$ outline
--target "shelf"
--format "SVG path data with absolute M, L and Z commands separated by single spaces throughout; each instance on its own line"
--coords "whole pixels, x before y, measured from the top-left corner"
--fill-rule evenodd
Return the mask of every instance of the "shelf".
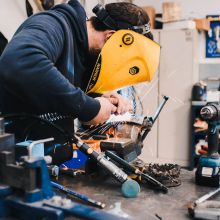
M 206 58 L 199 60 L 199 64 L 219 64 L 220 66 L 220 58 Z
M 205 106 L 207 103 L 207 101 L 192 101 L 192 106 Z

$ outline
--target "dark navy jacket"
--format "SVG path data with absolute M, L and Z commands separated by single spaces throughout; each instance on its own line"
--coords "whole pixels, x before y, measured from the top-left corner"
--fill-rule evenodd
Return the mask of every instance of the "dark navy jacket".
M 88 55 L 88 39 L 86 27 L 86 16 L 84 10 L 77 0 L 72 0 L 67 4 L 59 5 L 48 11 L 36 14 L 25 21 L 19 28 L 5 49 L 0 59 L 0 110 L 4 113 L 13 113 L 22 112 L 38 114 L 42 114 L 48 112 L 56 112 L 60 114 L 70 114 L 74 117 L 84 121 L 90 120 L 98 113 L 100 106 L 98 101 L 86 95 L 80 88 L 84 88 L 85 81 L 88 81 L 88 74 L 86 70 Z

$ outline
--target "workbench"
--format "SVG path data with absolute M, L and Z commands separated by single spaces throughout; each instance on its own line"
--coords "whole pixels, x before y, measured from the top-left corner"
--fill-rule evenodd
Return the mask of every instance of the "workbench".
M 187 207 L 187 203 L 194 201 L 198 198 L 212 190 L 214 188 L 199 186 L 195 185 L 194 178 L 194 171 L 189 171 L 182 168 L 181 175 L 182 185 L 177 187 L 169 188 L 169 192 L 166 194 L 150 189 L 143 185 L 141 185 L 141 192 L 137 198 L 125 198 L 121 195 L 120 184 L 111 178 L 104 179 L 100 180 L 99 178 L 89 178 L 83 175 L 84 176 L 73 177 L 65 175 L 60 176 L 56 181 L 71 189 L 84 194 L 98 201 L 100 201 L 106 204 L 106 206 L 104 210 L 113 213 L 126 217 L 132 217 L 136 220 L 148 220 L 155 219 L 156 214 L 158 216 L 156 219 L 171 220 L 184 220 L 191 219 L 188 214 Z M 73 219 L 77 219 L 75 218 L 68 218 L 68 220 Z

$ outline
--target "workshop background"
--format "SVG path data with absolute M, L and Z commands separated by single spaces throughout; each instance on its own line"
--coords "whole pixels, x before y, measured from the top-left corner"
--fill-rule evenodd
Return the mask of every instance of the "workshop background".
M 128 1 L 146 8 L 154 22 L 153 27 L 161 28 L 163 23 L 163 29 L 153 29 L 154 39 L 162 46 L 159 70 L 151 82 L 136 86 L 138 94 L 142 102 L 144 110 L 144 115 L 152 114 L 158 105 L 162 95 L 170 96 L 170 101 L 167 105 L 166 109 L 162 112 L 152 131 L 146 139 L 144 149 L 141 158 L 155 162 L 165 162 L 177 163 L 183 166 L 192 166 L 194 154 L 194 137 L 192 129 L 192 115 L 191 111 L 192 107 L 192 90 L 193 85 L 201 80 L 207 82 L 208 98 L 212 99 L 217 93 L 213 94 L 210 90 L 218 90 L 220 74 L 219 72 L 220 64 L 220 56 L 212 58 L 206 58 L 206 39 L 208 24 L 203 20 L 198 20 L 196 25 L 202 25 L 201 30 L 196 28 L 195 19 L 204 19 L 209 15 L 219 15 L 219 4 L 218 0 L 213 0 L 211 3 L 205 0 L 181 1 L 172 1 L 176 4 L 166 5 L 166 1 L 140 0 L 134 1 Z M 10 40 L 17 27 L 27 18 L 25 5 L 25 1 L 17 0 L 10 1 L 4 0 L 0 0 L 0 17 L 1 21 L 7 18 L 7 22 L 2 22 L 0 25 L 1 32 Z M 81 1 L 87 11 L 88 17 L 92 15 L 92 7 L 97 3 L 109 3 L 115 1 L 97 1 L 93 0 L 85 1 Z M 164 15 L 167 16 L 168 22 L 162 23 Z M 55 0 L 56 4 L 64 1 Z M 33 12 L 39 11 L 40 10 L 36 7 Z M 172 12 L 172 17 L 170 11 Z
M 219 88 L 220 72 L 220 56 L 212 58 L 206 57 L 206 37 L 209 26 L 205 20 L 208 15 L 219 15 L 219 1 L 215 0 L 211 1 L 203 0 L 183 1 L 172 1 L 171 4 L 166 4 L 167 1 L 143 0 L 135 0 L 133 1 L 128 1 L 143 7 L 148 11 L 154 22 L 158 23 L 166 18 L 167 22 L 163 24 L 163 29 L 155 29 L 153 32 L 155 40 L 162 46 L 159 70 L 151 83 L 139 85 L 139 95 L 143 105 L 145 115 L 152 114 L 161 99 L 161 95 L 168 95 L 171 99 L 160 116 L 152 131 L 146 139 L 144 149 L 141 158 L 155 162 L 166 163 L 170 162 L 177 163 L 183 166 L 193 166 L 195 154 L 194 147 L 196 146 L 192 124 L 194 123 L 191 110 L 193 105 L 203 105 L 206 103 L 198 103 L 192 102 L 192 86 L 201 80 L 207 82 L 208 96 L 205 101 L 218 101 L 219 93 L 217 92 Z M 88 1 L 80 1 L 84 4 L 89 16 L 91 14 L 93 5 L 98 2 L 94 0 Z M 108 3 L 114 1 L 98 1 L 102 3 Z M 161 28 L 159 23 L 157 28 Z M 197 23 L 194 22 L 197 18 Z
M 200 119 L 200 110 L 208 103 L 220 103 L 220 5 L 218 0 L 176 0 L 171 1 L 161 0 L 132 0 L 126 2 L 131 2 L 144 8 L 149 14 L 153 30 L 154 40 L 161 45 L 161 49 L 160 62 L 158 70 L 151 82 L 143 83 L 134 86 L 136 93 L 137 102 L 139 106 L 139 113 L 145 116 L 153 116 L 158 107 L 163 99 L 164 95 L 168 96 L 169 100 L 154 125 L 148 136 L 144 141 L 144 146 L 140 158 L 148 163 L 157 163 L 162 164 L 166 163 L 177 164 L 186 169 L 187 167 L 186 176 L 194 176 L 193 170 L 196 166 L 200 157 L 207 154 L 207 132 L 208 124 Z M 9 42 L 19 25 L 27 18 L 25 0 L 0 0 L 0 31 Z M 106 4 L 112 2 L 119 2 L 121 1 L 87 0 L 80 0 L 87 13 L 88 17 L 92 16 L 92 8 L 98 3 Z M 35 13 L 41 10 L 37 5 L 35 0 L 29 0 Z M 165 219 L 177 219 L 176 217 L 172 218 L 167 214 Z M 182 190 L 178 197 L 180 198 L 185 195 Z M 67 1 L 55 0 L 55 4 Z M 188 178 L 185 184 L 189 188 L 189 182 Z M 193 196 L 196 197 L 197 193 L 193 191 Z M 208 192 L 201 189 L 200 192 Z M 179 216 L 178 219 L 185 219 Z M 64 184 L 66 180 L 62 180 Z

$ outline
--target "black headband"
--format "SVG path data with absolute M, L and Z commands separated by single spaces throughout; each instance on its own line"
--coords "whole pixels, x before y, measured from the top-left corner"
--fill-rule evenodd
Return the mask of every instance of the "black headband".
M 96 14 L 97 18 L 102 22 L 108 27 L 111 29 L 116 30 L 125 29 L 129 29 L 144 35 L 145 34 L 150 32 L 150 23 L 138 26 L 133 26 L 129 23 L 120 21 L 115 21 L 109 14 L 101 4 L 97 4 L 93 9 L 92 11 Z

